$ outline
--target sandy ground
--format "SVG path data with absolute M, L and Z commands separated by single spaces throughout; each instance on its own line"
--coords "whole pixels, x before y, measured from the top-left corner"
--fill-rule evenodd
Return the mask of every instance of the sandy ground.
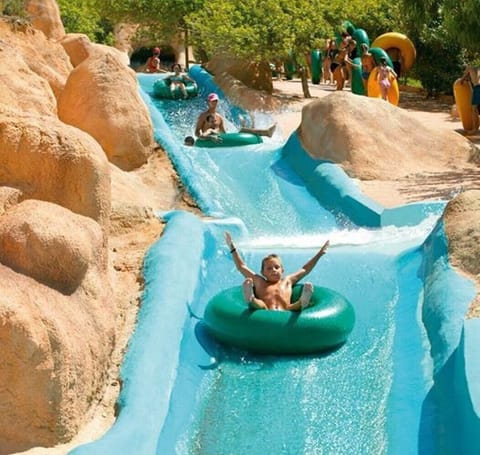
M 129 224 L 113 230 L 110 240 L 110 259 L 112 266 L 112 278 L 118 310 L 117 321 L 117 344 L 103 397 L 92 408 L 85 425 L 71 443 L 51 448 L 35 448 L 21 453 L 32 455 L 64 455 L 78 445 L 97 439 L 112 426 L 115 420 L 114 406 L 120 390 L 119 370 L 129 339 L 134 328 L 143 288 L 142 268 L 144 254 L 160 235 L 164 225 L 153 216 L 131 218 Z M 360 183 L 362 191 L 385 206 L 393 206 L 409 202 L 433 199 L 443 199 L 452 193 L 463 189 L 480 188 L 480 167 L 476 172 L 453 174 L 445 168 L 445 175 L 428 179 L 419 169 L 409 180 L 394 182 L 370 181 Z M 184 191 L 165 153 L 161 149 L 151 161 L 136 173 L 144 186 L 142 190 L 142 204 L 156 210 L 168 210 L 174 208 L 198 212 L 188 195 Z M 274 81 L 274 95 L 284 101 L 282 111 L 273 115 L 285 139 L 301 124 L 301 108 L 311 101 L 334 92 L 334 86 L 310 84 L 312 99 L 303 99 L 300 80 Z M 425 100 L 417 93 L 402 93 L 400 105 L 423 123 L 463 133 L 461 121 L 451 116 L 452 101 Z M 134 192 L 132 187 L 126 192 L 120 188 L 113 192 L 112 203 L 117 201 L 125 202 L 126 194 Z M 480 143 L 480 135 L 469 138 L 475 143 Z

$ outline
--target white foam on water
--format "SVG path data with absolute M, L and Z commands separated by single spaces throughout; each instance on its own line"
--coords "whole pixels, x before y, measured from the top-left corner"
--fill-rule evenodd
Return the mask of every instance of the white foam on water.
M 439 215 L 432 214 L 417 225 L 400 227 L 390 226 L 375 229 L 361 228 L 337 229 L 327 232 L 316 234 L 285 236 L 260 236 L 250 241 L 246 240 L 242 242 L 242 246 L 254 249 L 289 248 L 301 249 L 302 248 L 314 248 L 322 246 L 328 239 L 330 242 L 330 248 L 336 246 L 366 246 L 374 248 L 379 247 L 395 246 L 397 244 L 418 244 L 423 242 L 428 236 L 438 221 Z

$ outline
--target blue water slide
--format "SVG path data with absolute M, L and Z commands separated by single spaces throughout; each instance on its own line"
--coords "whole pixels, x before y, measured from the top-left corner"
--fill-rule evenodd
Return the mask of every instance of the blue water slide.
M 473 283 L 455 272 L 449 265 L 447 242 L 441 217 L 445 202 L 415 204 L 387 209 L 364 195 L 337 165 L 308 157 L 295 133 L 285 142 L 276 136 L 260 145 L 222 149 L 201 149 L 183 146 L 183 137 L 190 132 L 196 117 L 205 107 L 205 94 L 214 91 L 220 95 L 219 109 L 233 129 L 242 111 L 231 105 L 204 70 L 196 66 L 191 73 L 201 88 L 198 100 L 154 100 L 149 94 L 155 75 L 139 75 L 142 96 L 150 110 L 156 138 L 166 150 L 184 183 L 208 217 L 201 218 L 181 210 L 158 214 L 167 222 L 164 234 L 150 249 L 145 259 L 145 289 L 136 327 L 120 372 L 123 384 L 118 403 L 119 415 L 114 425 L 101 438 L 69 452 L 78 455 L 298 454 L 480 454 L 480 412 L 479 321 L 463 318 L 476 292 Z M 332 246 L 308 277 L 311 281 L 338 291 L 354 305 L 357 323 L 345 344 L 331 352 L 305 356 L 263 356 L 221 345 L 207 334 L 201 317 L 207 303 L 218 292 L 241 282 L 222 236 L 225 230 L 230 231 L 247 264 L 255 269 L 271 250 L 280 253 L 286 271 L 300 268 L 328 238 Z M 269 122 L 268 116 L 259 112 L 257 120 Z

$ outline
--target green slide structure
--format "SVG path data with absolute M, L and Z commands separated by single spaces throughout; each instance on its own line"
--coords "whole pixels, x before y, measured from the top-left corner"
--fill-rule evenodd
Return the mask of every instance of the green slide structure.
M 315 49 L 311 51 L 311 75 L 312 83 L 316 85 L 318 85 L 320 82 L 322 75 L 322 53 L 319 49 Z

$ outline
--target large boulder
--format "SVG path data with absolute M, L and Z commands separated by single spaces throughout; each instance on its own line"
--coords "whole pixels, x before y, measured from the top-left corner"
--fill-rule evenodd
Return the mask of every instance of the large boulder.
M 48 112 L 53 112 L 56 116 L 56 104 L 52 94 L 57 98 L 62 91 L 72 67 L 67 55 L 61 45 L 47 38 L 43 32 L 36 30 L 30 26 L 24 26 L 21 32 L 14 27 L 10 22 L 0 18 L 0 94 L 5 90 L 14 94 L 10 99 L 6 99 L 4 94 L 0 98 L 0 104 L 5 102 L 8 106 L 17 106 L 30 111 L 34 110 L 46 115 L 45 109 L 41 110 L 44 105 L 48 105 Z M 32 77 L 32 73 L 36 74 L 38 78 Z M 50 89 L 46 90 L 49 84 Z
M 451 260 L 454 265 L 461 267 L 464 271 L 470 275 L 480 279 L 480 225 L 478 221 L 480 218 L 480 190 L 471 190 L 462 193 L 453 199 L 447 204 L 444 215 L 445 226 L 449 241 L 449 249 L 451 256 Z
M 21 203 L 6 212 L 0 219 L 0 344 L 0 401 L 2 408 L 0 415 L 0 453 L 12 453 L 39 445 L 46 446 L 70 440 L 84 422 L 87 411 L 101 389 L 114 343 L 115 311 L 108 279 L 103 229 L 93 220 L 51 203 L 31 200 Z
M 105 255 L 100 228 L 98 224 L 90 218 L 70 213 L 65 217 L 65 209 L 58 205 L 29 199 L 9 209 L 1 219 L 0 230 L 0 262 L 18 272 L 31 277 L 40 282 L 66 295 L 71 295 L 81 284 L 94 257 L 102 253 Z M 105 263 L 105 260 L 96 262 Z
M 128 68 L 113 54 L 106 53 L 91 56 L 85 60 L 72 71 L 67 81 L 65 88 L 58 101 L 58 110 L 59 118 L 66 123 L 73 125 L 88 133 L 98 141 L 112 163 L 124 170 L 131 170 L 144 165 L 154 149 L 153 129 L 148 110 L 139 93 L 138 83 L 134 71 Z
M 447 205 L 444 214 L 445 229 L 449 245 L 449 256 L 451 263 L 463 273 L 475 280 L 477 288 L 477 294 L 472 304 L 469 312 L 469 316 L 474 317 L 480 317 L 480 226 L 478 222 L 480 218 L 480 190 L 470 190 L 462 193 L 450 201 Z
M 313 158 L 329 160 L 341 164 L 349 175 L 366 180 L 372 179 L 391 180 L 410 174 L 415 168 L 422 169 L 423 173 L 442 171 L 448 166 L 455 170 L 460 162 L 463 165 L 470 160 L 476 149 L 467 139 L 452 131 L 440 130 L 425 126 L 402 109 L 382 100 L 352 94 L 348 92 L 335 92 L 330 95 L 307 104 L 302 111 L 302 120 L 298 131 L 303 147 Z M 444 162 L 447 155 L 448 161 Z
M 69 33 L 59 42 L 64 48 L 69 57 L 73 67 L 77 66 L 89 57 L 98 57 L 104 54 L 110 54 L 121 61 L 124 65 L 128 67 L 130 63 L 130 60 L 127 53 L 113 47 L 91 42 L 87 35 L 78 33 Z
M 234 58 L 219 54 L 215 56 L 205 64 L 206 69 L 215 75 L 215 80 L 221 77 L 222 73 L 226 73 L 243 83 L 246 86 L 255 90 L 264 91 L 270 95 L 273 91 L 273 85 L 270 66 L 268 62 L 258 62 Z
M 19 190 L 22 195 L 18 200 L 37 199 L 55 203 L 76 213 L 95 219 L 107 232 L 110 210 L 110 172 L 108 162 L 98 143 L 89 136 L 76 128 L 63 124 L 53 117 L 43 117 L 25 114 L 0 106 L 0 177 L 2 185 Z
M 27 0 L 25 3 L 25 7 L 30 17 L 33 27 L 43 32 L 47 38 L 54 40 L 60 40 L 65 34 L 65 30 L 61 19 L 60 12 L 57 2 L 54 0 Z

